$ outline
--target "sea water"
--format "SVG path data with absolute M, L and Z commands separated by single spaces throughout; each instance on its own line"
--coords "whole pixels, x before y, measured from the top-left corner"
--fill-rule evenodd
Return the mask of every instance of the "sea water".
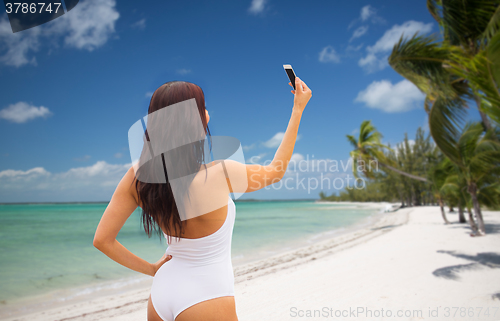
M 92 246 L 95 229 L 108 203 L 91 203 L 69 204 L 0 204 L 0 307 L 8 306 L 10 302 L 35 296 L 57 290 L 74 288 L 98 290 L 104 288 L 101 284 L 114 287 L 135 281 L 141 274 L 130 270 L 113 261 Z M 331 234 L 364 220 L 376 213 L 373 208 L 337 203 L 319 203 L 312 201 L 236 201 L 236 218 L 233 236 L 232 251 L 233 265 L 268 256 L 315 241 L 322 236 Z M 132 214 L 119 233 L 117 240 L 135 254 L 150 262 L 155 262 L 163 255 L 167 246 L 165 239 L 157 236 L 147 237 L 141 224 L 141 209 L 137 208 Z

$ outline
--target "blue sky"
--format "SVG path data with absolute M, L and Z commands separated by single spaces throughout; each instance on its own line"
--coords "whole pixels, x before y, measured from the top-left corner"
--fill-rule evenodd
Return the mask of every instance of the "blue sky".
M 132 124 L 146 114 L 151 92 L 167 81 L 182 80 L 196 83 L 204 90 L 212 135 L 234 136 L 241 141 L 247 162 L 263 163 L 273 157 L 289 119 L 293 100 L 282 64 L 291 64 L 297 74 L 314 92 L 303 115 L 294 152 L 295 161 L 314 159 L 346 162 L 351 149 L 344 135 L 355 133 L 362 120 L 371 119 L 384 136 L 384 142 L 394 144 L 402 140 L 406 131 L 412 138 L 420 125 L 425 128 L 427 119 L 423 107 L 423 95 L 387 65 L 387 56 L 402 33 L 406 35 L 438 33 L 439 29 L 422 1 L 318 1 L 314 2 L 265 0 L 229 1 L 142 1 L 82 0 L 77 7 L 62 17 L 38 27 L 12 34 L 6 14 L 0 14 L 0 202 L 49 201 L 108 201 L 130 162 L 127 133 Z M 316 198 L 321 189 L 303 189 L 302 185 L 294 189 L 274 188 L 247 194 L 243 198 L 277 199 L 282 198 Z M 350 170 L 324 174 L 332 177 L 346 177 Z M 299 173 L 311 178 L 321 173 Z M 294 171 L 286 175 L 299 179 Z

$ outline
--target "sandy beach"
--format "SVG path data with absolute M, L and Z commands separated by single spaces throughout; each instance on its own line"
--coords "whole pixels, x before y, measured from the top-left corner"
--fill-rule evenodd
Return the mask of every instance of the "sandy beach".
M 483 211 L 488 235 L 475 238 L 470 237 L 468 223 L 460 224 L 456 213 L 448 213 L 449 225 L 443 223 L 438 207 L 413 207 L 378 215 L 371 225 L 354 229 L 325 240 L 271 257 L 234 267 L 237 312 L 240 321 L 263 320 L 500 320 L 500 212 Z M 5 320 L 96 320 L 111 321 L 146 320 L 146 306 L 151 283 L 151 279 L 145 279 L 134 290 L 90 299 L 85 301 L 43 308 L 36 312 L 16 315 Z

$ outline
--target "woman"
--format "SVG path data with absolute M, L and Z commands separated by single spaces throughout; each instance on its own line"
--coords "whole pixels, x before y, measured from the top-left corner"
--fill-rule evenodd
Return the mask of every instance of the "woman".
M 234 278 L 231 261 L 231 240 L 235 215 L 235 206 L 228 194 L 252 192 L 279 181 L 284 175 L 293 152 L 302 113 L 312 95 L 311 91 L 303 81 L 296 77 L 293 106 L 290 120 L 282 141 L 271 163 L 265 166 L 255 164 L 247 165 L 234 161 L 216 161 L 205 165 L 203 161 L 203 146 L 191 150 L 184 163 L 194 165 L 200 172 L 192 176 L 187 187 L 191 200 L 220 200 L 216 209 L 204 214 L 181 220 L 180 212 L 189 213 L 193 208 L 186 205 L 191 203 L 177 204 L 176 200 L 187 198 L 174 197 L 173 184 L 167 180 L 171 174 L 165 169 L 167 183 L 157 184 L 140 182 L 137 168 L 131 167 L 122 179 L 102 217 L 95 234 L 94 246 L 115 261 L 135 271 L 154 277 L 147 313 L 149 321 L 161 320 L 178 321 L 233 321 L 237 319 L 234 295 Z M 165 254 L 158 262 L 150 263 L 133 254 L 117 241 L 116 237 L 125 222 L 138 206 L 142 208 L 142 218 L 147 235 L 157 231 L 166 235 L 169 245 Z M 206 109 L 203 92 L 198 86 L 185 82 L 170 82 L 163 85 L 153 93 L 147 116 L 169 106 L 195 98 L 198 113 L 189 117 L 188 122 L 200 117 L 205 134 L 211 135 L 208 127 L 209 115 Z M 175 136 L 174 125 L 162 127 L 172 130 L 166 139 Z M 232 174 L 246 172 L 243 183 L 241 176 Z M 168 156 L 164 157 L 163 164 L 168 163 Z

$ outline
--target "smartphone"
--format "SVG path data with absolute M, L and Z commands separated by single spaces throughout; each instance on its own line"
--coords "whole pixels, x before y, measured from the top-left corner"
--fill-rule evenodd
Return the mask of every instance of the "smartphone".
M 295 80 L 296 76 L 293 70 L 291 65 L 287 64 L 288 65 L 283 65 L 283 67 L 294 89 L 295 90 L 296 90 L 295 85 Z

